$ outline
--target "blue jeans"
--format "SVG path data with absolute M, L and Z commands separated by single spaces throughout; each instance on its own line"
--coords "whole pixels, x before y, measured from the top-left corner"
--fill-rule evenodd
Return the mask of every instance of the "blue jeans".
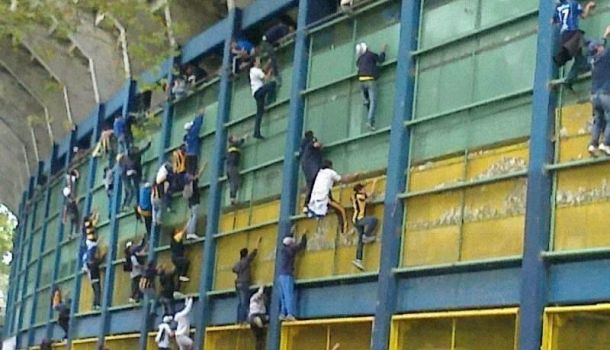
M 364 247 L 363 239 L 365 236 L 369 237 L 373 235 L 373 233 L 377 226 L 378 220 L 376 217 L 370 216 L 366 216 L 354 223 L 354 226 L 358 232 L 358 240 L 356 254 L 356 260 L 362 260 L 363 256 L 363 245 Z
M 199 207 L 199 204 L 195 204 L 189 208 L 190 212 L 190 214 L 186 227 L 187 227 L 186 231 L 188 236 L 189 235 L 196 235 L 197 223 Z
M 246 322 L 248 318 L 249 308 L 250 291 L 248 285 L 240 284 L 236 284 L 236 291 L 238 300 L 237 313 L 237 322 L 241 323 Z
M 365 81 L 361 81 L 360 85 L 364 103 L 368 110 L 367 121 L 371 126 L 375 126 L 375 116 L 377 93 L 377 84 L 375 80 L 369 80 Z
M 592 129 L 590 144 L 597 147 L 599 143 L 599 139 L 603 131 L 604 137 L 604 145 L 610 146 L 610 94 L 598 93 L 591 96 L 591 100 L 592 104 L 594 121 Z
M 294 276 L 288 275 L 280 275 L 279 278 L 280 291 L 281 295 L 280 304 L 280 314 L 285 316 L 290 315 L 295 316 L 296 312 L 296 293 L 294 287 Z
M 138 190 L 137 183 L 136 185 L 134 176 L 127 176 L 123 178 L 124 192 L 124 198 L 123 202 L 122 207 L 126 207 L 131 206 L 134 199 L 136 198 Z

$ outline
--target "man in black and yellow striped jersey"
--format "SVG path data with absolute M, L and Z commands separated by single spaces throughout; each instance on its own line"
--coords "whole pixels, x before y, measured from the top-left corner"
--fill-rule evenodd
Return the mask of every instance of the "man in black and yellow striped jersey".
M 362 262 L 364 244 L 370 243 L 375 241 L 375 237 L 374 232 L 378 223 L 378 219 L 373 216 L 366 216 L 366 209 L 367 199 L 374 195 L 376 184 L 376 179 L 372 185 L 371 192 L 366 193 L 366 188 L 364 184 L 360 183 L 354 186 L 354 192 L 352 196 L 352 201 L 354 212 L 352 219 L 354 227 L 358 234 L 358 240 L 356 254 L 356 258 L 352 263 L 360 270 L 364 270 L 364 266 Z

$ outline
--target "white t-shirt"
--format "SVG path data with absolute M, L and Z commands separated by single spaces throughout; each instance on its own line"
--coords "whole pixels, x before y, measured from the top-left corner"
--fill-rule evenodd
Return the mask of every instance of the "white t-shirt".
M 254 97 L 254 95 L 264 84 L 265 74 L 262 69 L 261 69 L 257 67 L 252 67 L 250 70 L 250 81 L 252 94 Z
M 157 341 L 158 347 L 165 348 L 170 348 L 170 336 L 171 330 L 170 326 L 166 323 L 161 323 L 158 328 L 158 332 L 155 340 Z
M 167 180 L 168 172 L 168 171 L 165 165 L 164 165 L 159 168 L 159 169 L 156 176 L 156 183 L 159 184 L 160 184 L 166 181 Z
M 327 212 L 327 208 L 329 200 L 329 193 L 335 183 L 341 181 L 341 177 L 335 170 L 327 168 L 328 169 L 321 169 L 317 174 L 311 195 L 311 198 L 308 206 L 310 211 L 319 216 L 325 216 Z

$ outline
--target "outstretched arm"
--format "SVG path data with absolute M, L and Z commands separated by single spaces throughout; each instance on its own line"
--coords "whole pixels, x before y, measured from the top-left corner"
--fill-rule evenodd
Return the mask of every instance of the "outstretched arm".
M 588 17 L 596 6 L 596 3 L 593 1 L 589 1 L 585 6 L 583 11 L 581 14 L 581 18 L 583 18 L 583 19 Z
M 175 318 L 184 317 L 186 317 L 190 312 L 192 307 L 193 301 L 194 300 L 190 297 L 189 296 L 186 300 L 185 304 L 184 309 L 177 313 L 176 314 Z

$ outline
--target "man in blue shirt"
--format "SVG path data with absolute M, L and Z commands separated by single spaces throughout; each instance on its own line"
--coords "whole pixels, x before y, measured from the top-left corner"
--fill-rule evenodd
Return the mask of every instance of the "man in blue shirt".
M 118 153 L 125 152 L 129 149 L 128 145 L 127 134 L 127 127 L 125 118 L 121 115 L 117 115 L 114 120 L 113 127 L 113 132 L 118 142 L 119 148 Z
M 591 81 L 592 85 L 591 92 L 591 99 L 593 110 L 594 121 L 591 136 L 591 141 L 589 145 L 588 150 L 593 156 L 597 155 L 598 150 L 610 156 L 610 49 L 605 48 L 606 40 L 610 35 L 610 26 L 607 27 L 603 37 L 603 42 L 595 40 L 591 41 L 588 46 L 588 50 L 592 61 L 592 72 Z M 604 138 L 603 143 L 599 144 L 599 139 L 603 130 Z
M 231 53 L 233 57 L 233 63 L 232 67 L 233 74 L 237 74 L 249 64 L 251 57 L 254 57 L 255 53 L 255 46 L 249 41 L 245 39 L 234 39 L 231 43 Z
M 584 8 L 577 0 L 561 0 L 557 6 L 553 22 L 560 26 L 560 51 L 555 55 L 554 61 L 560 68 L 573 58 L 574 60 L 573 64 L 565 80 L 565 84 L 571 91 L 573 82 L 577 78 L 578 74 L 586 72 L 589 68 L 587 61 L 582 52 L 584 37 L 584 33 L 579 27 L 579 19 L 588 17 L 590 13 L 595 7 L 595 2 L 591 1 L 586 4 Z
M 294 285 L 295 283 L 294 279 L 295 261 L 296 255 L 301 251 L 306 249 L 307 245 L 307 238 L 304 233 L 299 244 L 293 236 L 287 236 L 283 238 L 279 256 L 280 262 L 278 267 L 279 269 L 279 274 L 278 278 L 280 291 L 280 320 L 294 321 L 296 313 L 296 294 Z
M 200 151 L 200 136 L 199 136 L 203 123 L 203 112 L 201 112 L 194 120 L 185 124 L 185 132 L 184 141 L 186 148 L 186 167 L 187 173 L 194 177 L 197 174 L 198 162 L 198 155 Z

